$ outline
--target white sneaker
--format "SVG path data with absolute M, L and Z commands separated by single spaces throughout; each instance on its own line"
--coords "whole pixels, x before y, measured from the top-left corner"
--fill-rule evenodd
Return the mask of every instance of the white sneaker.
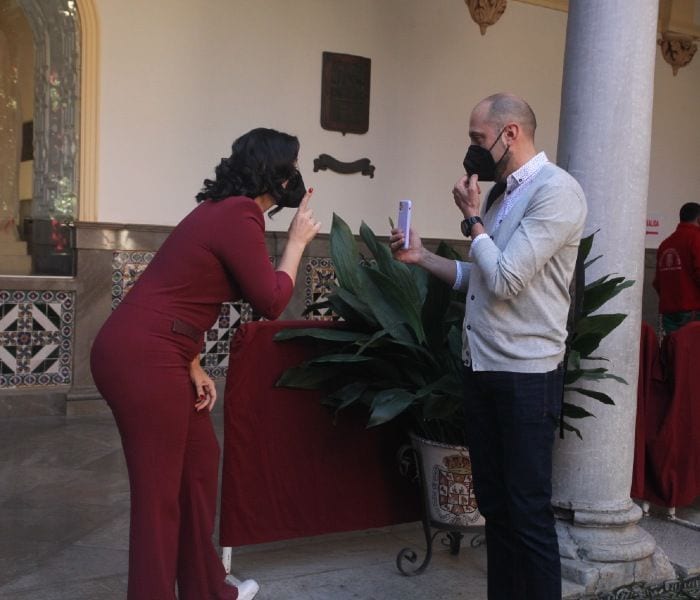
M 238 591 L 238 600 L 253 600 L 259 590 L 259 586 L 256 581 L 251 579 L 248 579 L 243 581 L 236 584 Z

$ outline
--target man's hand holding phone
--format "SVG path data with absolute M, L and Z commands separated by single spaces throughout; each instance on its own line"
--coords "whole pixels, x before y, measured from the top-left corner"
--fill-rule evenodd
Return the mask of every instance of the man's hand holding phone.
M 423 253 L 423 249 L 421 240 L 417 233 L 411 227 L 411 214 L 412 204 L 410 200 L 401 200 L 399 206 L 399 210 L 397 227 L 393 227 L 391 231 L 390 245 L 394 258 L 402 262 L 409 264 L 416 264 L 420 263 Z
M 404 240 L 403 249 L 408 249 L 410 246 L 410 230 L 411 222 L 412 204 L 411 200 L 402 200 L 399 202 L 398 221 L 397 228 L 404 233 Z

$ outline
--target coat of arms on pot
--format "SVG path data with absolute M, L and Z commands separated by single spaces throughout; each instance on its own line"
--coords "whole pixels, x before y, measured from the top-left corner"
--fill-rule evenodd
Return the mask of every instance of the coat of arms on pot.
M 435 464 L 433 474 L 433 488 L 434 494 L 433 499 L 442 519 L 446 522 L 464 526 L 475 525 L 481 518 L 476 502 L 473 486 L 471 461 L 469 455 L 455 454 L 443 457 L 442 464 Z

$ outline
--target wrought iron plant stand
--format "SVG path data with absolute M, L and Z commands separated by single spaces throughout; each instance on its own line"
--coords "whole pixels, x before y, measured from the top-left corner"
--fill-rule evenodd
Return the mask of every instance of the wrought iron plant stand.
M 441 536 L 440 542 L 449 549 L 451 555 L 458 555 L 465 534 L 472 534 L 470 544 L 474 549 L 486 542 L 481 526 L 483 522 L 475 503 L 471 481 L 471 465 L 467 448 L 433 442 L 411 434 L 411 443 L 401 447 L 398 453 L 399 467 L 402 474 L 419 479 L 422 495 L 422 521 L 426 544 L 426 553 L 421 564 L 415 566 L 419 555 L 410 547 L 402 548 L 396 558 L 397 569 L 405 576 L 419 575 L 427 568 L 432 558 L 434 540 Z

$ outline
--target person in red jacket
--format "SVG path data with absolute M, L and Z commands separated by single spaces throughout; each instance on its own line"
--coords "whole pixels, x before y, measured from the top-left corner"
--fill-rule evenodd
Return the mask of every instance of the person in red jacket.
M 662 242 L 657 251 L 656 272 L 653 285 L 659 296 L 659 312 L 662 316 L 662 326 L 665 333 L 671 333 L 690 321 L 700 319 L 700 204 L 691 202 L 683 205 L 680 210 L 680 221 L 674 233 Z
M 218 481 L 219 449 L 209 414 L 217 398 L 214 383 L 199 365 L 204 333 L 215 323 L 223 302 L 243 298 L 262 316 L 271 319 L 278 317 L 290 299 L 303 251 L 321 228 L 308 207 L 311 191 L 307 193 L 296 163 L 300 145 L 296 137 L 269 129 L 251 130 L 233 143 L 231 156 L 220 161 L 214 180 L 205 179 L 203 191 L 197 195 L 198 205 L 176 226 L 138 280 L 100 330 L 91 350 L 91 367 L 95 383 L 112 410 L 121 435 L 130 480 L 131 494 L 128 600 L 174 600 L 176 583 L 180 600 L 252 600 L 259 588 L 252 579 L 230 585 L 212 542 Z M 285 207 L 298 208 L 288 231 L 288 242 L 276 269 L 270 262 L 265 242 L 263 214 Z

